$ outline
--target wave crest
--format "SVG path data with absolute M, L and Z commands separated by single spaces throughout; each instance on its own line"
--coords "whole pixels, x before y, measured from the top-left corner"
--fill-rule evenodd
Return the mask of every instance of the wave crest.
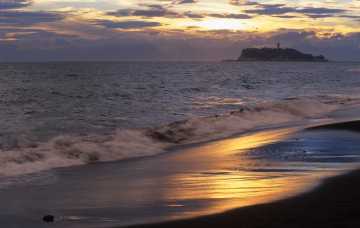
M 149 129 L 131 129 L 123 130 L 119 129 L 111 134 L 105 135 L 74 136 L 68 135 L 56 137 L 47 142 L 13 149 L 4 150 L 0 151 L 0 176 L 10 176 L 33 173 L 54 168 L 86 164 L 95 162 L 99 162 L 121 160 L 155 155 L 166 151 L 166 149 L 174 145 L 206 141 L 228 136 L 261 127 L 283 124 L 315 117 L 321 117 L 345 104 L 352 104 L 355 100 L 347 98 L 338 98 L 322 97 L 320 98 L 291 98 L 281 101 L 264 103 L 255 105 L 245 106 L 239 109 L 223 115 L 218 115 L 207 117 L 192 118 Z

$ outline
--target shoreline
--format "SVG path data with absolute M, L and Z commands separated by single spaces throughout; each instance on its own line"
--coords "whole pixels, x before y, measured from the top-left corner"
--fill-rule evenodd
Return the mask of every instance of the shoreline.
M 290 212 L 295 208 L 301 208 L 305 211 L 311 211 L 320 203 L 329 202 L 336 196 L 351 196 L 351 194 L 330 192 L 328 199 L 313 204 L 309 209 L 295 203 L 285 206 L 278 210 L 279 202 L 290 201 L 317 188 L 327 178 L 359 167 L 355 163 L 349 167 L 347 162 L 360 161 L 359 133 L 355 132 L 335 131 L 327 129 L 320 131 L 307 130 L 283 128 L 259 131 L 240 136 L 186 148 L 180 153 L 168 153 L 148 159 L 135 159 L 130 162 L 98 164 L 91 166 L 81 166 L 55 170 L 48 175 L 40 176 L 32 182 L 3 188 L 0 195 L 3 203 L 0 219 L 5 226 L 11 226 L 32 228 L 49 227 L 40 219 L 45 215 L 53 215 L 57 218 L 55 226 L 71 228 L 88 227 L 174 227 L 231 226 L 241 224 L 247 224 L 243 227 L 266 227 L 274 222 L 274 227 L 281 227 L 276 221 L 289 211 L 288 216 L 297 216 L 297 212 Z M 322 205 L 325 207 L 310 212 L 311 216 L 328 209 L 330 205 Z M 340 205 L 351 205 L 353 197 L 344 201 Z M 263 205 L 276 205 L 269 209 L 252 209 L 265 207 Z M 341 190 L 353 190 L 340 184 Z M 266 226 L 257 224 L 262 220 L 266 220 Z M 346 125 L 357 126 L 351 122 Z M 360 192 L 354 188 L 355 194 Z M 265 218 L 258 217 L 265 214 Z M 306 157 L 297 157 L 298 154 Z M 287 159 L 282 163 L 282 158 Z
M 328 178 L 312 191 L 289 198 L 269 203 L 245 207 L 232 210 L 223 213 L 196 218 L 153 224 L 137 225 L 128 227 L 135 228 L 190 227 L 236 227 L 257 228 L 262 227 L 273 228 L 312 227 L 359 227 L 360 221 L 358 214 L 360 210 L 360 168 L 348 173 Z
M 292 197 L 274 201 L 273 202 L 242 207 L 234 209 L 221 213 L 193 218 L 150 224 L 145 224 L 126 226 L 133 228 L 158 228 L 167 227 L 180 228 L 184 227 L 188 228 L 197 227 L 222 227 L 271 228 L 324 227 L 360 227 L 360 217 L 357 215 L 360 210 L 360 166 L 357 169 L 324 179 L 318 186 L 311 190 Z M 323 130 L 344 130 L 356 132 L 360 132 L 360 121 L 348 121 L 307 128 L 308 131 Z

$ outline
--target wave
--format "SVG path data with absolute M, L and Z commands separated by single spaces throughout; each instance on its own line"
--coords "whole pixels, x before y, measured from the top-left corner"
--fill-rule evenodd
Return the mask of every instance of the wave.
M 42 143 L 32 147 L 19 148 L 0 152 L 0 176 L 9 176 L 32 173 L 55 168 L 87 164 L 102 161 L 113 161 L 154 155 L 162 151 L 168 146 L 167 143 L 158 142 L 147 136 L 145 130 L 117 130 L 114 134 L 102 136 L 101 135 L 83 136 L 62 136 L 56 137 L 45 143 Z
M 336 110 L 343 105 L 358 103 L 359 100 L 346 97 L 330 97 L 324 96 L 313 98 L 290 98 L 276 102 L 267 102 L 255 105 L 245 105 L 237 110 L 221 115 L 193 118 L 172 123 L 159 127 L 144 129 L 129 129 L 125 130 L 119 129 L 111 134 L 105 135 L 74 136 L 68 135 L 56 137 L 47 142 L 14 149 L 0 151 L 0 176 L 6 177 L 33 173 L 55 168 L 73 166 L 98 162 L 112 161 L 151 156 L 163 153 L 172 146 L 212 140 L 251 130 L 256 128 L 276 125 L 300 121 L 309 118 L 317 118 Z

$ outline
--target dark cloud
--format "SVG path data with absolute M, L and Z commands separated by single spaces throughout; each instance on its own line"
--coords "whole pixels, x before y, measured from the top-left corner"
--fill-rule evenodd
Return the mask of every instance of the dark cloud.
M 280 41 L 286 46 L 293 47 L 302 50 L 306 52 L 318 54 L 323 54 L 329 58 L 333 60 L 360 60 L 360 49 L 359 45 L 360 41 L 360 33 L 353 33 L 345 35 L 337 33 L 333 34 L 321 34 L 327 36 L 322 38 L 318 37 L 315 32 L 307 31 L 309 32 L 291 31 L 284 30 L 284 31 L 274 35 L 268 40 L 274 43 Z
M 32 1 L 28 0 L 0 0 L 0 10 L 3 9 L 13 9 L 26 7 L 32 4 Z
M 124 16 L 138 16 L 148 18 L 156 17 L 175 18 L 189 18 L 198 19 L 203 18 L 207 16 L 209 17 L 220 18 L 243 19 L 248 19 L 252 18 L 252 16 L 245 14 L 214 14 L 216 13 L 210 14 L 204 14 L 194 13 L 190 11 L 182 13 L 178 13 L 173 11 L 166 8 L 161 5 L 146 5 L 142 4 L 141 6 L 145 6 L 149 8 L 148 9 L 136 10 L 130 10 L 132 9 L 124 10 L 120 10 L 115 12 L 111 12 L 107 14 L 110 15 L 119 17 Z
M 249 9 L 244 11 L 247 13 L 261 15 L 279 16 L 280 15 L 291 13 L 300 13 L 312 18 L 318 18 L 331 17 L 337 14 L 347 12 L 347 10 L 333 8 L 317 7 L 309 7 L 301 8 L 293 7 L 289 7 L 284 4 L 257 4 L 257 7 L 254 9 Z
M 308 8 L 296 9 L 296 12 L 298 12 L 306 14 L 333 14 L 346 12 L 346 10 L 333 8 L 316 7 L 310 8 L 312 7 L 306 7 Z
M 133 9 L 122 10 L 118 11 L 118 14 L 122 12 L 126 14 L 128 15 L 126 16 L 134 16 L 153 17 L 175 17 L 179 15 L 177 13 L 167 9 L 164 5 L 154 4 L 139 4 L 139 6 L 144 7 L 145 7 L 145 9 L 141 9 L 131 10 Z
M 159 53 L 156 46 L 152 43 L 145 40 L 147 39 L 135 39 L 134 37 L 125 35 L 125 37 L 123 38 L 112 39 L 106 38 L 98 40 L 88 40 L 77 37 L 72 37 L 51 33 L 44 31 L 40 31 L 38 32 L 26 37 L 26 39 L 21 39 L 15 42 L 0 41 L 0 61 L 60 61 L 83 60 L 106 60 L 129 59 L 148 59 L 153 57 L 153 53 Z
M 108 15 L 116 16 L 120 17 L 121 16 L 138 16 L 148 18 L 156 17 L 173 18 L 203 18 L 203 15 L 199 14 L 191 13 L 193 12 L 178 13 L 167 8 L 161 5 L 149 5 L 143 4 L 140 6 L 144 6 L 148 8 L 146 9 L 136 10 L 128 9 L 124 10 L 120 10 L 113 12 L 108 13 Z
M 123 21 L 117 22 L 106 20 L 99 20 L 95 22 L 97 23 L 96 24 L 104 26 L 108 28 L 115 29 L 133 29 L 150 27 L 154 27 L 161 26 L 162 24 L 158 22 L 154 22 L 135 20 Z
M 345 18 L 356 19 L 360 19 L 360 15 L 339 15 L 339 17 Z
M 119 17 L 126 16 L 132 16 L 132 14 L 134 10 L 126 9 L 123 9 L 115 11 L 111 12 L 108 12 L 107 15 L 115 16 Z
M 201 14 L 190 12 L 179 13 L 175 12 L 162 8 L 151 8 L 153 9 L 141 10 L 120 10 L 115 12 L 111 12 L 107 14 L 109 15 L 121 17 L 119 16 L 139 16 L 147 18 L 157 17 L 174 18 L 190 18 L 197 19 L 207 17 L 205 16 L 216 18 L 220 18 L 241 19 L 248 19 L 252 18 L 252 16 L 247 14 L 214 14 L 216 13 L 210 14 Z
M 38 31 L 37 33 L 20 36 L 19 40 L 15 42 L 10 42 L 0 41 L 0 60 L 14 61 L 13 60 L 21 61 L 78 60 L 170 60 L 216 60 L 239 57 L 241 49 L 248 47 L 273 46 L 280 41 L 284 47 L 289 47 L 316 54 L 323 54 L 327 57 L 333 60 L 360 60 L 360 33 L 355 33 L 346 35 L 336 34 L 322 34 L 328 36 L 320 38 L 315 32 L 307 31 L 299 31 L 281 30 L 277 32 L 263 34 L 259 33 L 239 32 L 233 32 L 226 30 L 221 31 L 203 31 L 202 38 L 198 38 L 187 36 L 181 31 L 177 31 L 172 35 L 164 36 L 160 33 L 142 32 L 137 33 L 127 32 L 119 32 L 118 36 L 106 37 L 94 40 L 88 40 L 77 37 L 68 37 L 61 35 Z M 233 37 L 231 39 L 218 39 L 225 36 Z
M 245 0 L 230 0 L 229 3 L 231 5 L 241 6 L 245 6 L 258 5 L 259 3 L 251 1 Z
M 190 4 L 198 2 L 195 0 L 177 0 L 179 1 L 174 1 L 174 4 Z
M 307 17 L 315 19 L 320 18 L 325 18 L 332 17 L 335 15 L 329 14 L 305 14 Z
M 207 16 L 218 18 L 222 18 L 237 19 L 248 19 L 252 18 L 252 16 L 245 14 L 208 14 Z
M 39 29 L 19 28 L 4 28 L 0 29 L 0 40 L 4 41 L 11 40 L 16 40 L 27 39 L 31 40 L 34 36 L 36 34 L 46 34 L 46 38 L 48 38 L 51 33 Z M 58 35 L 52 34 L 52 36 L 56 36 Z
M 64 18 L 64 15 L 62 14 L 51 12 L 41 12 L 19 11 L 10 10 L 8 11 L 1 11 L 0 16 L 1 17 L 0 24 L 10 25 L 25 26 L 39 23 L 48 22 L 52 22 L 60 20 Z
M 136 16 L 153 17 L 171 17 L 176 16 L 179 14 L 163 9 L 151 9 L 147 10 L 136 10 L 132 11 L 131 16 Z
M 167 18 L 181 17 L 180 14 L 177 13 L 166 9 L 164 8 L 151 8 L 147 10 L 136 10 L 132 11 L 131 16 L 135 16 L 152 17 L 169 17 Z
M 288 19 L 294 18 L 298 18 L 298 16 L 292 15 L 273 15 L 273 17 L 281 18 Z
M 321 39 L 315 32 L 283 30 L 264 34 L 242 31 L 217 30 L 213 31 L 197 31 L 198 27 L 187 27 L 197 36 L 192 36 L 187 30 L 151 29 L 163 25 L 155 20 L 159 17 L 174 18 L 191 18 L 195 20 L 206 17 L 218 18 L 249 19 L 258 15 L 268 15 L 281 18 L 295 18 L 300 14 L 314 19 L 334 16 L 358 20 L 360 16 L 356 15 L 347 15 L 348 11 L 339 9 L 320 7 L 290 7 L 284 4 L 266 4 L 243 0 L 229 0 L 230 4 L 238 6 L 253 6 L 242 13 L 198 13 L 190 11 L 184 12 L 174 11 L 177 4 L 191 4 L 197 2 L 189 0 L 177 1 L 160 1 L 156 4 L 140 4 L 138 8 L 118 10 L 107 14 L 118 17 L 136 16 L 138 19 L 117 21 L 105 20 L 80 21 L 78 28 L 64 21 L 61 28 L 54 26 L 48 31 L 31 29 L 33 24 L 55 22 L 63 19 L 67 14 L 54 12 L 30 11 L 19 9 L 28 6 L 32 2 L 23 0 L 5 1 L 0 1 L 0 61 L 59 60 L 215 60 L 231 58 L 236 58 L 240 53 L 242 48 L 257 46 L 271 46 L 279 41 L 285 46 L 316 54 L 325 54 L 329 59 L 350 60 L 360 60 L 360 32 L 346 35 L 336 34 L 322 34 Z M 6 27 L 13 27 L 13 29 L 3 29 Z M 72 36 L 62 34 L 78 34 Z M 59 34 L 55 33 L 58 28 Z
M 259 15 L 278 15 L 282 14 L 291 13 L 297 12 L 297 8 L 287 7 L 283 4 L 259 4 L 257 8 L 255 9 L 253 9 L 245 10 L 246 13 L 258 14 Z
M 117 16 L 132 16 L 151 17 L 177 17 L 178 15 L 178 13 L 171 11 L 165 8 L 161 5 L 147 5 L 143 4 L 140 6 L 144 6 L 148 9 L 135 10 L 131 9 L 120 10 L 113 12 L 108 13 L 108 15 Z
M 190 12 L 186 12 L 182 14 L 183 16 L 184 17 L 191 18 L 195 19 L 204 18 L 205 15 L 194 13 Z

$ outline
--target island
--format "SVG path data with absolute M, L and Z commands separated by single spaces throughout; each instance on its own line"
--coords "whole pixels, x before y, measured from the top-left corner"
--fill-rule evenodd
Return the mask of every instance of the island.
M 299 51 L 295 49 L 289 48 L 281 48 L 279 42 L 276 48 L 266 48 L 268 47 L 261 48 L 249 48 L 243 49 L 240 57 L 235 61 L 293 61 L 316 62 L 329 62 L 323 55 L 315 56 L 311 54 L 306 54 Z

